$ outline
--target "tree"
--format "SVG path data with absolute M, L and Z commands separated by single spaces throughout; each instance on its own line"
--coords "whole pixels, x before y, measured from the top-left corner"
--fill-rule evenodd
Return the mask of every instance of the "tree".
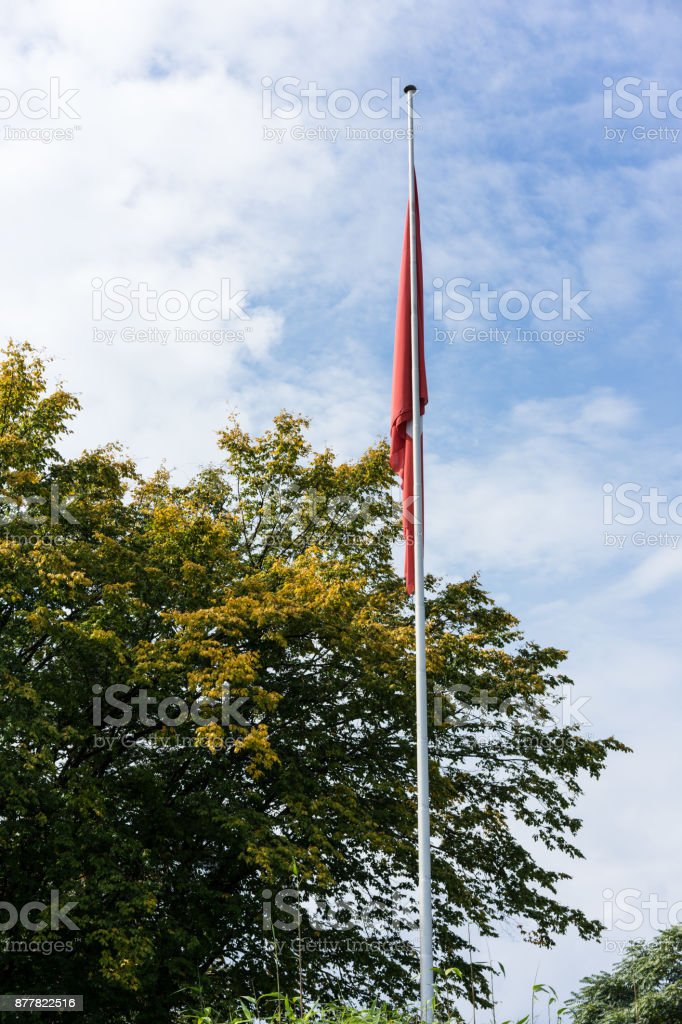
M 583 980 L 581 989 L 568 1004 L 575 1024 L 674 1024 L 682 1021 L 682 926 L 677 925 L 661 933 L 653 941 L 636 940 L 629 944 L 621 961 L 611 972 L 601 972 Z
M 77 411 L 77 400 L 61 387 L 49 394 L 44 360 L 26 345 L 9 344 L 0 375 L 0 480 L 6 523 L 0 542 L 0 742 L 4 769 L 0 789 L 1 893 L 9 908 L 4 943 L 69 941 L 71 949 L 50 946 L 51 954 L 9 952 L 0 961 L 6 991 L 81 991 L 100 1021 L 164 1022 L 187 1002 L 182 990 L 200 981 L 209 998 L 272 991 L 276 984 L 311 996 L 400 999 L 413 993 L 415 966 L 416 796 L 411 605 L 391 561 L 400 528 L 383 441 L 352 463 L 337 463 L 331 451 L 313 453 L 305 437 L 306 420 L 282 413 L 261 437 L 250 437 L 233 421 L 218 435 L 225 458 L 180 488 L 164 469 L 145 480 L 115 444 L 66 460 L 56 446 Z M 497 607 L 475 578 L 459 583 L 428 580 L 428 670 L 434 710 L 431 757 L 435 923 L 438 962 L 468 970 L 467 924 L 492 937 L 500 919 L 515 920 L 530 941 L 547 944 L 573 924 L 586 939 L 598 935 L 600 925 L 554 899 L 561 873 L 542 866 L 536 855 L 541 847 L 579 858 L 573 839 L 581 824 L 573 813 L 583 772 L 598 778 L 609 751 L 626 749 L 614 739 L 596 740 L 555 718 L 568 679 L 559 671 L 565 652 L 526 642 L 513 615 Z M 49 909 L 19 913 L 31 900 L 47 904 L 52 892 L 71 905 L 73 929 L 50 922 Z M 486 1000 L 485 971 L 474 970 L 477 999 Z

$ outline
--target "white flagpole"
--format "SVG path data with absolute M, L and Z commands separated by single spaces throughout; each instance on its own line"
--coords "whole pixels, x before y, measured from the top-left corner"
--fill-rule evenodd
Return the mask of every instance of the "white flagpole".
M 433 961 L 430 836 L 428 731 L 425 650 L 425 618 L 424 603 L 422 453 L 421 440 L 422 434 L 419 363 L 419 310 L 415 202 L 413 101 L 415 85 L 406 85 L 403 91 L 407 94 L 408 114 L 409 226 L 410 248 L 412 401 L 413 481 L 415 527 L 414 534 L 416 689 L 418 817 L 420 956 L 420 995 L 422 1020 L 428 1024 L 433 1021 Z

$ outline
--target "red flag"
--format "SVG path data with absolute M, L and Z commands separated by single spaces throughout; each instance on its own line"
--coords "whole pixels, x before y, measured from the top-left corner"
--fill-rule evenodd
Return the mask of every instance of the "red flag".
M 411 319 L 409 202 L 408 203 L 398 293 L 394 353 L 390 443 L 390 462 L 392 469 L 401 477 L 403 502 L 403 528 L 405 540 L 405 577 L 408 594 L 414 593 L 414 508 L 412 422 L 413 413 L 412 396 Z M 423 415 L 428 399 L 424 353 L 423 278 L 417 190 L 415 181 L 415 219 L 417 275 L 418 332 L 420 411 Z

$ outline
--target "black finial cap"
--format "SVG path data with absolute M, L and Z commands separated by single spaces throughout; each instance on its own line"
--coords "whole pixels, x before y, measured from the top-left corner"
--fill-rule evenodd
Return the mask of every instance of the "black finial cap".
M 417 87 L 413 84 L 409 84 L 404 87 L 404 93 L 415 92 L 417 91 Z

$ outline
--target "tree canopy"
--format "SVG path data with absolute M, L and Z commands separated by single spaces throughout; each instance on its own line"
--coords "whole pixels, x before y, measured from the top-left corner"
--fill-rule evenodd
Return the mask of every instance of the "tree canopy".
M 65 458 L 58 445 L 78 410 L 78 400 L 63 387 L 49 390 L 45 360 L 29 346 L 10 343 L 0 368 L 0 738 L 3 770 L 0 782 L 1 898 L 19 911 L 32 901 L 73 905 L 70 928 L 37 907 L 38 932 L 5 913 L 4 991 L 81 991 L 100 1021 L 166 1022 L 185 1002 L 184 989 L 200 982 L 211 998 L 302 987 L 306 997 L 400 999 L 413 993 L 415 969 L 416 794 L 412 608 L 392 559 L 400 532 L 385 441 L 350 463 L 310 448 L 304 418 L 281 412 L 262 436 L 250 436 L 233 420 L 218 434 L 224 459 L 179 487 L 164 468 L 146 479 L 117 444 Z M 527 641 L 513 615 L 496 605 L 475 577 L 464 581 L 427 580 L 427 666 L 432 708 L 431 763 L 435 937 L 440 965 L 467 967 L 467 924 L 492 937 L 502 921 L 515 922 L 530 941 L 546 945 L 572 925 L 586 938 L 597 936 L 601 926 L 555 897 L 563 873 L 542 865 L 542 849 L 577 858 L 575 805 L 584 776 L 600 776 L 609 751 L 625 748 L 613 738 L 595 739 L 556 714 L 570 681 L 560 671 L 566 652 Z M 48 942 L 55 947 L 18 953 L 13 944 Z M 485 971 L 475 971 L 481 999 L 485 999 Z
M 577 1024 L 675 1024 L 682 1021 L 682 925 L 667 929 L 650 942 L 640 939 L 629 944 L 621 961 L 610 971 L 601 972 L 583 980 L 581 989 L 573 997 L 570 1006 L 573 1021 Z

